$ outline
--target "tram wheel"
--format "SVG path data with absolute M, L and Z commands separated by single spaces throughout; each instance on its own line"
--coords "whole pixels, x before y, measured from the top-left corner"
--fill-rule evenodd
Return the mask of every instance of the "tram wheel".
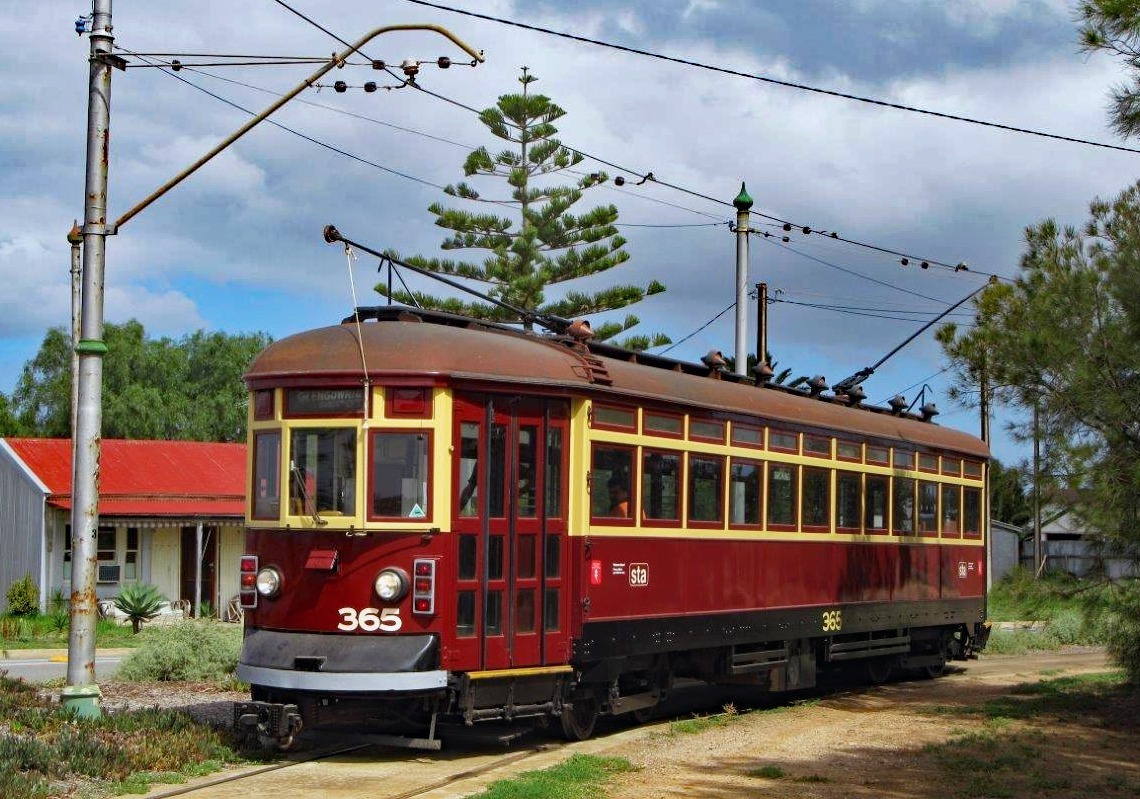
M 579 741 L 588 739 L 593 733 L 599 714 L 599 708 L 596 698 L 591 695 L 579 695 L 572 702 L 563 704 L 561 716 L 561 722 L 564 737 L 570 741 Z
M 631 713 L 632 718 L 639 724 L 645 724 L 653 720 L 656 716 L 657 705 L 647 707 L 639 708 Z
M 886 682 L 890 676 L 893 666 L 892 659 L 877 658 L 866 661 L 866 674 L 871 683 L 878 685 Z
M 923 673 L 927 678 L 934 679 L 944 675 L 946 667 L 946 661 L 943 656 L 939 663 L 923 667 Z

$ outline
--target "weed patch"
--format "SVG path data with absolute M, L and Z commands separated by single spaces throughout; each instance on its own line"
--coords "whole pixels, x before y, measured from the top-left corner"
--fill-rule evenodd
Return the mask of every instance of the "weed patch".
M 604 796 L 603 785 L 615 775 L 633 770 L 634 766 L 624 758 L 583 755 L 577 754 L 562 763 L 547 769 L 522 773 L 518 777 L 494 782 L 483 792 L 472 796 L 467 799 L 593 799 Z
M 734 705 L 730 704 L 724 706 L 722 714 L 696 715 L 688 719 L 672 722 L 666 735 L 671 736 L 679 735 L 698 734 L 714 728 L 726 726 L 739 717 L 739 713 Z

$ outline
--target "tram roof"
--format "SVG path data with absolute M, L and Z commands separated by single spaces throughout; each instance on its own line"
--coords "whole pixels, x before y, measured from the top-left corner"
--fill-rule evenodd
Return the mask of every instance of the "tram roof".
M 683 408 L 752 416 L 863 437 L 892 439 L 984 458 L 990 457 L 986 444 L 970 434 L 940 426 L 908 414 L 893 414 L 889 409 L 866 406 L 853 407 L 827 396 L 815 397 L 779 386 L 762 385 L 731 375 L 711 376 L 709 367 L 629 351 L 603 344 L 582 344 L 566 336 L 541 335 L 444 313 L 391 306 L 361 310 L 360 341 L 354 316 L 340 324 L 303 332 L 274 342 L 254 359 L 244 377 L 249 387 L 337 385 L 361 382 L 366 369 L 372 383 L 413 383 L 424 380 L 492 389 L 510 388 L 585 394 L 595 398 L 658 403 Z

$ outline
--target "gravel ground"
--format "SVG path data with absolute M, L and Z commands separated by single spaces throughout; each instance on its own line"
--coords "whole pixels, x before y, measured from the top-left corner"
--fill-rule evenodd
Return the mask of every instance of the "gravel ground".
M 152 708 L 184 710 L 197 721 L 215 726 L 227 728 L 233 723 L 233 702 L 249 700 L 248 691 L 223 690 L 210 683 L 178 682 L 153 683 L 109 682 L 100 683 L 103 710 L 110 712 Z M 55 690 L 51 695 L 53 700 L 59 701 L 59 691 Z

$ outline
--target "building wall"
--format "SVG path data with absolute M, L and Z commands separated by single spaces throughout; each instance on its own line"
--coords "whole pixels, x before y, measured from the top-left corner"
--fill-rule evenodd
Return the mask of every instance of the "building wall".
M 41 609 L 45 609 L 48 593 L 44 554 L 44 519 L 46 490 L 15 456 L 4 442 L 0 441 L 0 554 L 0 611 L 7 612 L 7 591 L 12 584 L 30 573 L 39 590 Z
M 999 580 L 1011 571 L 1018 565 L 1019 551 L 1018 547 L 1019 536 L 1016 531 L 1003 529 L 995 524 L 991 524 L 989 544 L 990 550 L 991 575 L 994 582 Z
M 244 551 L 244 525 L 234 525 L 221 527 L 217 563 L 217 575 L 218 597 L 215 605 L 224 619 L 228 611 L 230 600 L 238 594 L 240 558 Z

